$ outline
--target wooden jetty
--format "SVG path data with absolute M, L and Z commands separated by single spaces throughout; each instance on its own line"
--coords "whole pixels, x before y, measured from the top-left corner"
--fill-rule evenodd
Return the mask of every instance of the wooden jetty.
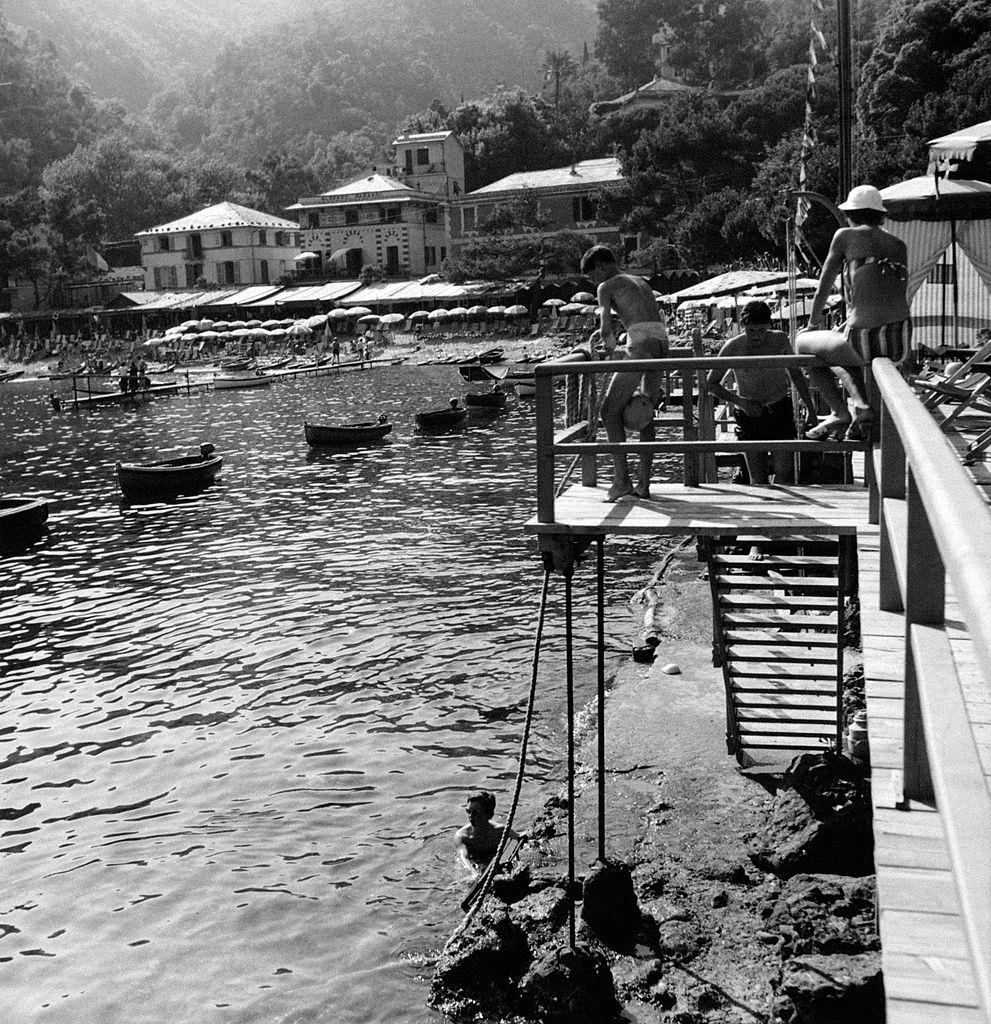
M 212 378 L 206 370 L 193 374 L 187 370 L 178 372 L 176 383 L 156 384 L 133 391 L 93 390 L 92 384 L 93 380 L 119 379 L 108 375 L 81 375 L 73 377 L 73 393 L 72 404 L 74 409 L 91 408 L 112 405 L 128 405 L 163 397 L 169 397 L 212 389 L 213 383 Z M 265 371 L 265 376 L 272 378 L 273 382 L 284 379 L 311 376 L 331 376 L 361 371 L 376 365 L 391 365 L 395 360 L 384 358 L 363 361 L 355 360 Z
M 537 537 L 545 560 L 565 577 L 569 678 L 570 674 L 570 578 L 586 547 L 596 545 L 600 625 L 599 678 L 603 678 L 603 539 L 608 536 L 696 535 L 708 564 L 713 597 L 713 650 L 726 682 L 727 746 L 745 763 L 840 743 L 844 595 L 859 594 L 869 731 L 879 922 L 888 1024 L 990 1024 L 991 1014 L 991 515 L 991 474 L 981 462 L 965 468 L 969 439 L 947 438 L 939 420 L 963 422 L 959 409 L 932 416 L 888 360 L 874 360 L 873 373 L 884 404 L 879 448 L 812 442 L 747 442 L 716 437 L 704 393 L 704 375 L 716 360 L 694 356 L 665 362 L 683 378 L 683 437 L 675 441 L 596 443 L 584 421 L 556 430 L 553 412 L 554 375 L 658 368 L 649 361 L 536 365 L 536 514 L 524 528 Z M 758 488 L 715 482 L 713 455 L 758 450 L 813 450 L 846 450 L 852 472 L 848 484 Z M 646 452 L 683 455 L 683 481 L 652 484 L 650 501 L 628 496 L 610 505 L 596 479 L 595 458 L 617 451 Z M 772 554 L 757 564 L 734 552 L 735 544 L 759 543 Z M 582 462 L 582 482 L 569 485 L 560 468 L 568 455 Z M 605 821 L 604 742 L 600 734 L 600 823 Z M 985 415 L 972 430 L 971 454 L 989 426 Z M 768 357 L 766 361 L 801 365 L 804 357 Z

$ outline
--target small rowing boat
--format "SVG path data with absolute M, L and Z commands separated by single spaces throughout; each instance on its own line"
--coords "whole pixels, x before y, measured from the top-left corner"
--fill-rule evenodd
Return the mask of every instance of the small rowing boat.
M 160 461 L 147 464 L 138 464 L 117 462 L 115 469 L 121 492 L 129 499 L 156 498 L 197 493 L 213 483 L 222 466 L 223 458 L 214 454 L 214 445 L 202 444 L 199 455 Z
M 249 376 L 218 375 L 214 377 L 213 384 L 215 390 L 223 390 L 266 387 L 272 384 L 272 378 L 260 373 Z
M 479 410 L 484 411 L 499 410 L 505 407 L 508 397 L 506 391 L 494 388 L 492 391 L 476 393 L 467 393 L 465 400 L 469 410 Z
M 23 375 L 24 370 L 18 370 L 14 371 L 6 371 L 0 372 L 0 384 L 8 382 L 17 378 Z
M 383 414 L 375 421 L 333 425 L 321 425 L 304 422 L 304 430 L 307 443 L 313 446 L 354 446 L 381 441 L 392 431 L 392 425 Z
M 20 498 L 0 498 L 0 550 L 6 550 L 28 543 L 36 538 L 43 532 L 48 516 L 48 503 L 42 499 Z
M 452 399 L 448 408 L 425 411 L 415 414 L 415 423 L 418 428 L 425 430 L 450 428 L 462 422 L 467 415 L 467 409 L 458 406 L 458 399 Z
M 225 371 L 244 371 L 252 368 L 254 364 L 253 357 L 241 357 L 221 361 L 219 368 Z

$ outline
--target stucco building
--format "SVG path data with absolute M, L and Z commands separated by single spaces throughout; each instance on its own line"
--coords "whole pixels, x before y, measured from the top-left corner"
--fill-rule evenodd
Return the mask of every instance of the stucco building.
M 394 140 L 396 164 L 360 176 L 318 196 L 302 198 L 287 210 L 298 216 L 306 250 L 318 254 L 315 269 L 323 276 L 356 277 L 364 266 L 373 266 L 393 277 L 419 276 L 437 270 L 447 257 L 450 243 L 450 200 L 464 193 L 464 154 L 460 143 L 451 131 L 404 135 Z
M 532 200 L 540 218 L 540 223 L 518 231 L 519 235 L 551 233 L 564 230 L 579 231 L 592 237 L 596 243 L 610 244 L 621 251 L 632 252 L 637 246 L 637 235 L 622 235 L 616 225 L 607 219 L 601 201 L 606 194 L 619 188 L 623 180 L 619 160 L 613 157 L 581 161 L 567 167 L 515 173 L 464 195 L 456 203 L 456 214 L 452 219 L 452 248 L 456 254 L 464 241 L 474 236 L 498 207 L 519 199 Z M 503 231 L 512 238 L 514 231 Z
M 274 283 L 283 275 L 294 270 L 300 250 L 299 226 L 295 222 L 229 202 L 222 202 L 175 221 L 153 227 L 135 234 L 141 245 L 141 259 L 146 289 L 162 290 L 197 287 L 197 282 L 205 281 L 210 285 L 232 286 Z

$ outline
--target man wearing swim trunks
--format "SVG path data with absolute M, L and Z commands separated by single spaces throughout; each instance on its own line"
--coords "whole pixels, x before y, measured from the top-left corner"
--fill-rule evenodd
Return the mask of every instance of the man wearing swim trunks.
M 805 436 L 815 439 L 845 435 L 849 439 L 861 439 L 868 424 L 878 416 L 877 400 L 868 386 L 871 359 L 884 356 L 899 364 L 909 355 L 912 330 L 907 294 L 907 249 L 904 242 L 881 227 L 886 213 L 880 191 L 864 184 L 852 189 L 847 200 L 838 207 L 846 214 L 849 226 L 835 231 L 811 310 L 809 331 L 798 333 L 796 351 L 817 356 L 808 374 L 829 405 L 833 414 Z M 814 330 L 821 323 L 826 300 L 841 269 L 844 275 L 848 312 L 845 332 Z M 854 423 L 831 370 L 838 375 L 850 393 L 854 411 Z
M 732 370 L 736 383 L 736 391 L 731 391 L 722 384 L 728 372 L 715 367 L 708 376 L 708 389 L 713 396 L 736 407 L 736 432 L 739 439 L 745 441 L 794 439 L 796 435 L 794 412 L 789 382 L 794 384 L 804 406 L 807 426 L 814 426 L 817 420 L 808 383 L 800 370 L 755 366 Z M 745 305 L 739 318 L 745 332 L 728 340 L 719 351 L 719 357 L 751 357 L 794 354 L 787 333 L 770 329 L 771 313 L 769 306 L 761 301 L 752 301 Z M 765 484 L 769 482 L 768 452 L 753 452 L 745 456 L 752 484 Z M 775 483 L 789 482 L 794 458 L 791 453 L 778 451 L 772 457 Z
M 604 245 L 595 245 L 582 257 L 581 270 L 596 286 L 598 302 L 601 308 L 599 334 L 606 359 L 666 359 L 668 352 L 668 337 L 652 290 L 644 278 L 621 272 L 611 249 Z M 654 411 L 660 399 L 664 375 L 659 371 L 642 374 L 625 372 L 612 374 L 599 409 L 609 442 L 625 442 L 627 429 L 638 432 L 642 441 L 654 440 Z M 628 494 L 648 499 L 652 457 L 648 452 L 640 456 L 637 483 L 632 483 L 625 453 L 613 454 L 614 471 L 613 480 L 605 500 L 613 502 Z M 626 328 L 627 342 L 625 349 L 618 348 L 613 325 L 614 312 Z

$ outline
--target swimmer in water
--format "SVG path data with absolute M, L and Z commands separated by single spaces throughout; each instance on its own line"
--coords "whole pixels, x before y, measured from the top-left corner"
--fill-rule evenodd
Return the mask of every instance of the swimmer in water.
M 496 800 L 494 794 L 488 791 L 481 790 L 471 794 L 467 799 L 465 809 L 470 823 L 458 830 L 456 837 L 458 857 L 462 864 L 474 875 L 479 875 L 496 854 L 505 829 L 504 825 L 494 824 L 491 820 L 495 812 Z M 515 836 L 511 829 L 510 835 Z

